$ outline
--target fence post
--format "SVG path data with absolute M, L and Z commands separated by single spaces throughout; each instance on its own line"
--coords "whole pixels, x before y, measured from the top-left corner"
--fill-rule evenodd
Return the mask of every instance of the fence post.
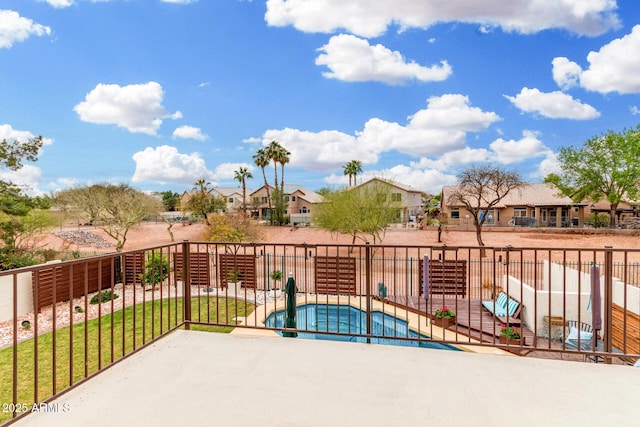
M 613 280 L 613 252 L 611 246 L 605 246 L 605 266 L 604 279 L 605 285 L 604 306 L 604 316 L 605 334 L 603 343 L 604 345 L 604 350 L 611 355 L 612 349 L 612 314 Z M 610 356 L 605 358 L 606 363 L 611 364 L 613 359 Z
M 366 327 L 367 343 L 371 343 L 371 250 L 369 242 L 366 242 L 365 251 L 365 269 L 366 303 Z
M 191 297 L 190 274 L 190 258 L 189 254 L 190 250 L 189 240 L 184 240 L 182 244 L 183 267 L 182 272 L 183 316 L 183 320 L 185 324 L 185 329 L 190 331 L 191 315 Z

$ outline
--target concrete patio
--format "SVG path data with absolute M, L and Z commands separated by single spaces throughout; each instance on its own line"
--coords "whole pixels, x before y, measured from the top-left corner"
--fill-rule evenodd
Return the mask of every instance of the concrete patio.
M 388 346 L 243 335 L 233 335 L 186 331 L 176 331 L 148 348 L 130 357 L 55 400 L 59 412 L 33 413 L 13 425 L 20 426 L 103 426 L 124 425 L 147 426 L 198 425 L 235 426 L 327 426 L 462 425 L 484 426 L 503 425 L 626 426 L 637 425 L 640 415 L 640 369 L 634 367 L 525 358 L 492 354 L 478 354 Z

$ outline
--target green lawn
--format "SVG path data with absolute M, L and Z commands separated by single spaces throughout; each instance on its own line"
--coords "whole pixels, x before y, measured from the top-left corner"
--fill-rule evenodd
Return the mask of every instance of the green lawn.
M 40 335 L 37 340 L 38 358 L 37 362 L 38 380 L 36 397 L 34 391 L 36 386 L 34 378 L 34 353 L 35 340 L 29 340 L 18 344 L 18 398 L 16 403 L 27 404 L 43 400 L 52 395 L 54 390 L 59 391 L 69 386 L 71 381 L 76 382 L 125 355 L 164 332 L 182 322 L 182 299 L 174 299 L 143 303 L 101 317 L 60 329 L 55 332 Z M 235 317 L 245 316 L 254 310 L 254 305 L 240 300 L 210 297 L 192 299 L 192 321 L 213 322 L 233 325 Z M 13 402 L 12 390 L 13 380 L 13 346 L 0 350 L 0 405 Z M 190 329 L 227 333 L 233 330 L 233 326 L 222 327 L 193 325 Z M 0 411 L 0 423 L 11 419 L 11 414 Z M 55 354 L 55 376 L 53 372 Z M 134 315 L 136 328 L 134 331 Z M 87 344 L 85 349 L 85 336 Z

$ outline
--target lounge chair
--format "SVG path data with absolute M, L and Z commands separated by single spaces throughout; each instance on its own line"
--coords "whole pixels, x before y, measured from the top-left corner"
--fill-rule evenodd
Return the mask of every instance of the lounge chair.
M 569 333 L 565 340 L 565 348 L 567 349 L 585 351 L 592 351 L 594 348 L 594 334 L 591 325 L 573 320 L 567 322 Z M 602 359 L 597 356 L 589 356 L 585 355 L 585 362 L 588 358 L 597 363 Z
M 507 293 L 501 292 L 498 296 L 495 301 L 491 300 L 482 302 L 483 307 L 487 310 L 502 323 L 509 325 L 517 325 L 521 324 L 520 314 L 522 306 L 521 303 L 507 296 Z

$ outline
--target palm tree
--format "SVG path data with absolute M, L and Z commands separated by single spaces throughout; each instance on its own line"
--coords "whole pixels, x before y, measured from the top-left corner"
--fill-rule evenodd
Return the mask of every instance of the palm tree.
M 253 177 L 249 171 L 247 167 L 240 167 L 235 173 L 234 179 L 242 184 L 242 192 L 243 198 L 242 207 L 245 218 L 247 214 L 246 199 L 246 179 L 252 179 Z
M 357 184 L 356 178 L 358 174 L 362 173 L 363 169 L 362 168 L 362 162 L 358 160 L 352 160 L 346 164 L 343 168 L 344 174 L 349 176 L 349 186 L 352 186 L 352 176 L 353 178 L 353 185 Z
M 273 161 L 274 167 L 274 188 L 278 189 L 278 182 L 277 167 L 278 159 L 280 155 L 282 148 L 278 141 L 273 140 L 267 147 L 266 152 L 267 156 L 269 160 Z
M 284 195 L 284 170 L 285 164 L 289 163 L 291 153 L 283 147 L 282 148 L 279 153 L 278 157 L 278 161 L 281 165 L 281 190 Z
M 352 176 L 351 161 L 344 166 L 343 167 L 343 175 L 348 176 L 349 180 L 349 187 L 353 186 L 352 185 Z
M 270 191 L 266 176 L 265 169 L 268 164 L 269 164 L 270 160 L 265 149 L 259 148 L 253 158 L 254 162 L 257 166 L 261 168 L 264 182 L 267 191 L 268 207 L 269 211 L 271 208 L 271 202 Z
M 354 173 L 353 171 L 354 183 L 354 185 L 357 185 L 357 175 L 363 173 L 362 162 L 358 160 L 352 160 Z
M 206 180 L 201 178 L 196 180 L 193 187 L 193 193 L 187 203 L 187 208 L 203 216 L 207 225 L 210 225 L 208 214 L 212 211 L 216 209 L 212 200 L 211 195 L 212 189 L 208 187 L 211 183 Z

